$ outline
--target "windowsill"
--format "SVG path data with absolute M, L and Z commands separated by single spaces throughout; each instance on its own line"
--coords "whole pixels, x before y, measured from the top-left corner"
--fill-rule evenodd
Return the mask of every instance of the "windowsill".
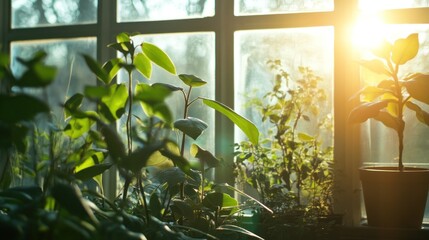
M 395 229 L 379 228 L 369 227 L 363 225 L 359 227 L 354 227 L 338 226 L 337 232 L 338 240 L 425 240 L 429 239 L 429 226 L 425 225 L 422 229 Z

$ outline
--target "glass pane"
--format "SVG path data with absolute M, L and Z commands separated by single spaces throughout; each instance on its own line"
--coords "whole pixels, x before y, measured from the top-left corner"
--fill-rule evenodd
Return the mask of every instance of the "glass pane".
M 372 166 L 377 165 L 388 165 L 397 166 L 398 149 L 398 138 L 395 131 L 374 120 L 370 120 L 361 125 L 361 145 L 363 149 L 363 164 Z M 403 159 L 406 166 L 429 167 L 429 128 L 417 120 L 415 113 L 405 107 L 404 118 L 405 122 L 404 145 Z M 420 48 L 416 57 L 400 67 L 399 74 L 400 78 L 410 73 L 421 72 L 427 72 L 427 60 L 429 57 L 429 25 L 383 25 L 383 30 L 381 33 L 384 38 L 391 42 L 399 38 L 405 38 L 412 33 L 419 33 Z M 381 75 L 376 75 L 361 67 L 361 74 L 360 76 L 362 84 L 375 85 L 385 78 Z M 429 222 L 429 196 L 424 217 L 424 222 Z M 367 51 L 362 52 L 362 58 L 367 59 L 372 59 L 375 57 L 369 53 L 368 48 Z M 420 103 L 421 108 L 428 112 L 429 106 Z
M 98 0 L 12 0 L 12 28 L 22 28 L 46 26 L 64 25 L 81 24 L 96 23 L 97 19 L 97 12 Z
M 191 100 L 197 97 L 206 97 L 214 100 L 215 92 L 215 37 L 214 33 L 204 33 L 188 34 L 183 34 L 142 35 L 133 38 L 134 44 L 139 44 L 143 42 L 149 42 L 154 44 L 167 53 L 175 64 L 177 72 L 177 74 L 192 74 L 197 76 L 208 82 L 203 87 L 193 87 Z M 190 143 L 194 142 L 207 150 L 214 151 L 214 111 L 205 106 L 201 101 L 196 101 L 191 106 L 188 113 L 189 116 L 199 118 L 208 124 L 208 128 L 195 142 L 190 138 L 187 139 L 187 146 L 185 152 L 189 152 Z M 160 82 L 182 87 L 187 92 L 188 88 L 179 78 L 154 65 L 151 80 L 146 79 L 142 80 L 143 76 L 139 74 L 133 78 L 151 84 L 156 82 Z M 170 108 L 173 114 L 174 119 L 178 119 L 183 118 L 184 102 L 183 94 L 179 91 L 173 93 L 168 102 Z M 119 82 L 127 82 L 129 78 L 123 73 L 119 75 Z M 144 116 L 140 108 L 136 106 L 136 114 L 139 116 Z
M 162 20 L 179 19 L 198 18 L 214 16 L 214 0 L 172 0 L 168 1 L 150 0 L 118 0 L 117 15 L 118 22 L 148 21 Z
M 312 69 L 315 74 L 322 77 L 324 81 L 319 85 L 328 92 L 329 108 L 323 110 L 321 115 L 332 114 L 332 108 L 333 54 L 333 30 L 330 26 L 320 28 L 302 28 L 278 30 L 239 31 L 235 35 L 236 39 L 235 86 L 235 109 L 259 126 L 262 133 L 267 127 L 267 121 L 263 123 L 259 112 L 253 108 L 245 107 L 249 97 L 257 99 L 263 99 L 265 94 L 272 90 L 275 79 L 275 77 L 267 62 L 271 60 L 280 60 L 285 69 L 291 76 L 291 78 L 299 78 L 299 67 L 308 67 Z M 240 141 L 245 138 L 240 135 L 241 131 L 236 131 L 235 143 Z M 327 142 L 331 142 L 330 138 Z
M 391 9 L 410 8 L 429 7 L 429 1 L 425 0 L 360 0 L 359 3 L 359 8 L 363 10 L 374 10 Z
M 333 11 L 334 7 L 334 0 L 268 0 L 264 1 L 258 0 L 235 0 L 235 15 L 252 15 L 265 14 L 286 13 L 305 12 L 328 11 Z
M 59 40 L 33 41 L 22 41 L 12 42 L 11 46 L 12 70 L 18 74 L 23 71 L 23 66 L 16 61 L 16 57 L 27 59 L 31 57 L 36 52 L 41 50 L 45 51 L 48 55 L 45 61 L 47 65 L 55 65 L 58 69 L 57 76 L 54 82 L 45 89 L 32 89 L 32 93 L 40 97 L 48 102 L 54 115 L 59 122 L 64 120 L 63 113 L 63 109 L 61 106 L 67 98 L 78 92 L 82 92 L 85 85 L 95 84 L 95 78 L 86 65 L 80 54 L 85 53 L 95 58 L 96 54 L 96 38 L 83 38 L 81 39 Z

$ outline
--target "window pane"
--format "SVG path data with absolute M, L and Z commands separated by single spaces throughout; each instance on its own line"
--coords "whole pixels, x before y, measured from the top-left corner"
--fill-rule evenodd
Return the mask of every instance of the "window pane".
M 333 11 L 334 7 L 334 0 L 268 0 L 264 1 L 258 0 L 235 0 L 235 15 L 252 15 L 265 14 L 286 13 L 305 12 L 328 11 Z
M 328 93 L 328 107 L 321 112 L 320 117 L 332 113 L 333 49 L 333 29 L 330 27 L 323 27 L 319 28 L 303 28 L 279 30 L 241 31 L 235 34 L 236 39 L 235 68 L 235 109 L 252 121 L 260 128 L 261 134 L 264 134 L 269 125 L 268 121 L 262 122 L 260 113 L 254 108 L 245 107 L 250 98 L 263 99 L 265 94 L 272 90 L 275 79 L 273 72 L 271 71 L 267 62 L 271 60 L 280 60 L 285 69 L 290 75 L 292 79 L 298 79 L 300 75 L 299 71 L 299 67 L 308 67 L 312 69 L 315 75 L 322 77 L 323 82 L 318 84 Z M 245 138 L 241 135 L 241 131 L 236 130 L 235 142 L 239 142 Z M 331 143 L 332 136 L 327 136 L 324 142 Z
M 81 24 L 96 23 L 97 19 L 97 10 L 98 0 L 12 0 L 12 28 L 21 28 L 45 26 L 67 25 L 76 24 Z
M 398 138 L 395 131 L 374 120 L 370 120 L 361 125 L 361 145 L 363 149 L 363 164 L 372 166 L 377 165 L 388 165 L 397 166 L 398 149 Z M 404 115 L 405 123 L 403 159 L 406 166 L 429 167 L 429 128 L 417 120 L 415 113 L 405 108 Z M 427 60 L 429 57 L 429 25 L 384 25 L 382 34 L 387 40 L 391 42 L 399 38 L 404 38 L 413 33 L 419 33 L 420 48 L 416 57 L 400 67 L 399 77 L 403 77 L 409 73 L 422 72 L 427 72 L 428 67 Z M 382 75 L 375 75 L 368 70 L 361 68 L 361 80 L 362 84 L 376 85 L 379 82 L 384 79 Z M 429 222 L 429 196 L 424 217 L 425 222 Z M 375 58 L 367 52 L 362 52 L 362 58 L 369 59 Z M 428 112 L 429 106 L 422 104 L 419 106 L 424 110 Z
M 389 9 L 412 8 L 427 7 L 429 7 L 429 1 L 425 0 L 360 0 L 359 3 L 359 8 L 363 10 L 378 9 L 376 10 Z
M 139 44 L 143 42 L 149 42 L 156 45 L 168 54 L 176 66 L 177 74 L 192 74 L 197 76 L 208 82 L 203 87 L 196 87 L 192 89 L 192 95 L 191 99 L 198 97 L 206 97 L 214 100 L 215 92 L 215 54 L 214 41 L 215 37 L 214 33 L 198 33 L 194 34 L 172 34 L 150 35 L 142 35 L 133 38 L 135 44 Z M 208 124 L 208 129 L 199 137 L 195 143 L 208 150 L 214 151 L 214 111 L 202 104 L 201 101 L 196 101 L 191 106 L 189 110 L 189 116 L 199 118 Z M 155 82 L 160 82 L 182 87 L 187 92 L 188 88 L 179 78 L 154 65 L 151 80 L 140 80 L 144 77 L 139 74 L 133 78 L 151 84 Z M 168 101 L 169 106 L 174 115 L 174 119 L 178 119 L 183 118 L 184 102 L 183 95 L 179 92 L 174 92 Z M 127 82 L 127 78 L 124 74 L 120 74 L 119 82 Z M 135 111 L 140 111 L 137 116 L 144 116 L 138 106 Z M 195 142 L 190 138 L 188 138 L 187 143 Z M 187 153 L 190 145 L 185 148 Z
M 214 16 L 214 0 L 172 0 L 168 1 L 150 0 L 118 0 L 117 14 L 118 22 L 148 21 L 161 20 L 177 19 L 198 18 Z
M 54 115 L 58 121 L 63 121 L 63 109 L 60 105 L 69 97 L 78 92 L 83 92 L 83 86 L 88 85 L 95 84 L 95 78 L 86 65 L 80 54 L 84 53 L 95 57 L 96 53 L 96 38 L 84 38 L 82 39 L 60 40 L 32 41 L 23 41 L 13 42 L 11 45 L 12 69 L 15 73 L 19 73 L 23 71 L 23 66 L 16 61 L 16 57 L 27 59 L 31 57 L 36 52 L 41 50 L 45 51 L 48 55 L 45 61 L 47 65 L 55 65 L 58 69 L 57 76 L 54 82 L 45 89 L 32 89 L 32 93 L 42 98 L 48 102 Z

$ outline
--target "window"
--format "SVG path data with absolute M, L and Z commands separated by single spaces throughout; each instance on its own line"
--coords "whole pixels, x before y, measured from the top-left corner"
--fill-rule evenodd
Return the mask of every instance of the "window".
M 119 0 L 115 1 L 77 0 L 70 1 L 60 0 L 11 0 L 0 2 L 0 8 L 4 16 L 1 20 L 0 31 L 2 50 L 10 52 L 12 57 L 24 57 L 41 48 L 50 53 L 48 61 L 60 66 L 59 82 L 45 93 L 54 105 L 73 93 L 81 90 L 86 80 L 94 81 L 80 56 L 82 51 L 103 61 L 115 56 L 115 52 L 106 48 L 107 43 L 113 42 L 117 33 L 140 31 L 143 35 L 136 37 L 137 42 L 142 39 L 158 45 L 171 55 L 180 73 L 195 73 L 209 82 L 209 87 L 199 94 L 218 100 L 256 121 L 254 112 L 244 112 L 245 95 L 255 89 L 263 90 L 272 76 L 266 65 L 266 61 L 280 59 L 291 68 L 302 66 L 310 67 L 324 78 L 323 86 L 330 94 L 330 108 L 324 110 L 334 116 L 334 134 L 333 138 L 336 180 L 335 205 L 336 211 L 346 213 L 346 225 L 359 225 L 363 216 L 357 168 L 363 164 L 373 164 L 381 158 L 391 161 L 395 154 L 387 156 L 385 149 L 390 148 L 391 133 L 372 121 L 358 128 L 347 125 L 347 117 L 353 105 L 348 99 L 359 89 L 361 72 L 356 60 L 363 56 L 359 51 L 369 46 L 359 46 L 354 43 L 365 43 L 372 34 L 361 30 L 370 31 L 375 22 L 364 24 L 354 32 L 355 21 L 360 12 L 365 17 L 376 13 L 370 10 L 377 10 L 381 17 L 378 29 L 371 33 L 383 31 L 389 39 L 419 31 L 422 48 L 418 60 L 418 69 L 424 71 L 426 67 L 424 61 L 429 53 L 429 2 L 425 0 L 382 1 L 356 0 L 345 1 L 337 0 L 266 1 L 252 0 L 188 0 L 166 1 L 144 0 Z M 229 121 L 211 112 L 203 113 L 210 126 L 210 131 L 205 133 L 209 141 L 205 145 L 226 160 L 232 160 L 233 144 L 242 137 Z M 428 166 L 428 129 L 416 124 L 416 131 L 407 135 L 407 157 L 421 156 L 421 161 L 412 164 Z M 227 164 L 222 171 L 216 172 L 216 178 L 232 182 L 231 166 Z M 424 220 L 429 222 L 429 202 Z M 165 77 L 157 72 L 154 76 Z M 14 71 L 20 71 L 15 64 Z M 110 190 L 116 186 L 110 183 Z

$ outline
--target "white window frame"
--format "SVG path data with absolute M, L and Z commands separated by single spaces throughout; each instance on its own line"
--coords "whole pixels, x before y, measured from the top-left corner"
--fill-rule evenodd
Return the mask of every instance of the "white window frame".
M 131 32 L 139 31 L 145 34 L 150 34 L 186 32 L 215 32 L 216 40 L 216 73 L 215 98 L 229 106 L 233 107 L 234 103 L 234 38 L 234 32 L 241 30 L 288 28 L 328 26 L 334 26 L 334 130 L 335 134 L 334 145 L 335 179 L 334 207 L 336 212 L 345 214 L 345 225 L 350 226 L 357 226 L 361 224 L 361 202 L 360 183 L 358 177 L 358 169 L 361 164 L 359 144 L 359 127 L 347 125 L 347 115 L 356 103 L 348 100 L 359 88 L 359 67 L 356 62 L 350 39 L 351 26 L 357 17 L 358 0 L 334 0 L 335 9 L 330 12 L 317 12 L 282 14 L 249 16 L 234 16 L 234 0 L 215 0 L 215 16 L 195 19 L 122 23 L 116 23 L 116 5 L 115 1 L 98 0 L 98 23 L 81 25 L 25 28 L 11 29 L 11 0 L 0 1 L 0 8 L 3 16 L 0 20 L 0 33 L 2 50 L 9 53 L 11 41 L 27 40 L 73 38 L 78 37 L 97 37 L 97 58 L 101 61 L 105 61 L 115 56 L 116 52 L 105 47 L 109 43 L 115 41 L 116 34 L 126 31 Z M 414 9 L 385 10 L 383 16 L 386 23 L 399 24 L 429 24 L 429 8 L 418 8 Z M 220 153 L 230 152 L 231 154 L 223 157 L 232 161 L 232 148 L 234 143 L 234 126 L 226 119 L 216 115 L 215 128 L 216 135 L 215 144 L 215 152 Z M 217 171 L 217 179 L 229 182 L 234 182 L 231 168 L 227 167 L 221 171 Z M 116 184 L 113 176 L 106 183 L 107 194 L 113 195 Z

